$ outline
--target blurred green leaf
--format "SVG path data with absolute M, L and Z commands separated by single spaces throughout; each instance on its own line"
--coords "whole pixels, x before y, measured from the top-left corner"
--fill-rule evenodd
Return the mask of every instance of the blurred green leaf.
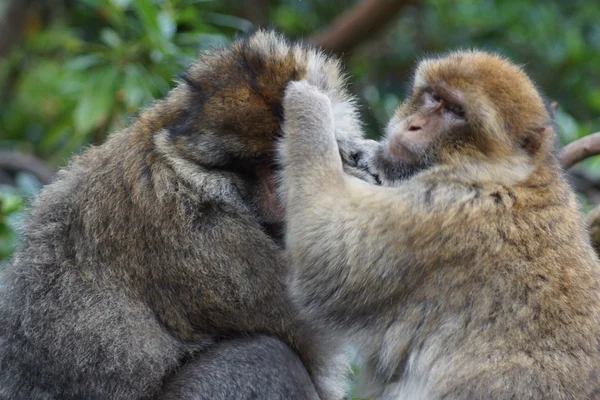
M 169 40 L 172 39 L 176 32 L 177 26 L 173 18 L 173 16 L 170 12 L 162 11 L 157 14 L 158 25 L 161 33 L 164 38 Z
M 110 118 L 115 96 L 115 89 L 119 73 L 118 69 L 112 66 L 108 66 L 90 76 L 90 81 L 87 86 L 80 101 L 74 111 L 74 124 L 76 131 L 82 134 L 90 130 L 95 128 L 100 124 L 105 122 Z
M 144 32 L 148 37 L 152 46 L 156 48 L 153 52 L 157 61 L 161 60 L 163 55 L 171 52 L 174 50 L 174 46 L 168 41 L 169 38 L 165 36 L 166 32 L 162 30 L 159 21 L 159 10 L 154 6 L 150 0 L 133 0 L 133 4 L 135 5 L 135 9 L 144 27 Z
M 96 54 L 85 54 L 87 55 L 75 56 L 65 64 L 65 68 L 69 70 L 76 71 L 87 70 L 87 69 L 96 65 L 101 62 L 101 57 Z
M 204 14 L 207 21 L 214 24 L 218 26 L 229 27 L 245 32 L 250 31 L 253 27 L 252 23 L 242 18 L 239 18 L 234 16 L 217 13 L 211 13 L 209 12 Z
M 100 38 L 107 46 L 112 47 L 118 47 L 122 45 L 123 43 L 121 39 L 117 33 L 113 29 L 109 28 L 105 28 L 101 30 L 100 34 Z
M 24 194 L 21 187 L 12 187 L 4 185 L 0 185 L 0 270 L 2 265 L 2 261 L 8 259 L 12 253 L 18 239 L 18 230 L 23 218 L 23 209 L 25 205 L 25 200 L 28 195 Z
M 4 194 L 0 193 L 0 211 L 2 215 L 7 215 L 17 211 L 22 208 L 24 203 L 23 198 L 17 195 L 11 194 Z
M 111 3 L 117 7 L 121 9 L 125 9 L 126 8 L 131 4 L 131 0 L 110 0 Z

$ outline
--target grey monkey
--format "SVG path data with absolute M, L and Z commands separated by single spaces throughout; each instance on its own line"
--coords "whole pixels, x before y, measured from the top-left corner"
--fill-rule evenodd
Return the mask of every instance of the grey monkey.
M 318 395 L 322 399 L 342 399 L 346 388 L 347 362 L 339 341 L 330 341 L 321 334 L 319 327 L 302 321 L 288 299 L 285 286 L 287 266 L 282 247 L 283 213 L 276 196 L 276 141 L 281 135 L 283 91 L 288 81 L 305 78 L 332 96 L 340 125 L 338 137 L 347 172 L 371 180 L 357 165 L 372 145 L 361 136 L 354 103 L 346 91 L 338 61 L 308 46 L 290 43 L 273 32 L 259 31 L 226 47 L 202 54 L 168 95 L 142 111 L 129 127 L 112 135 L 105 144 L 87 149 L 59 172 L 55 181 L 44 188 L 32 205 L 19 247 L 3 276 L 4 285 L 0 290 L 0 400 L 185 398 L 216 399 L 263 397 L 299 399 Z M 268 364 L 261 368 L 245 369 L 263 361 Z

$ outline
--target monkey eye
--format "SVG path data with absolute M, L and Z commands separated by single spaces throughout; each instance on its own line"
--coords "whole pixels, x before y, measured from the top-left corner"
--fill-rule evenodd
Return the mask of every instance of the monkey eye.
M 438 103 L 442 101 L 441 95 L 440 97 L 436 92 L 432 92 L 431 95 L 432 99 L 436 102 L 438 102 Z
M 457 117 L 461 119 L 465 119 L 466 118 L 466 114 L 462 107 L 459 106 L 454 104 L 448 104 L 447 109 L 453 114 Z

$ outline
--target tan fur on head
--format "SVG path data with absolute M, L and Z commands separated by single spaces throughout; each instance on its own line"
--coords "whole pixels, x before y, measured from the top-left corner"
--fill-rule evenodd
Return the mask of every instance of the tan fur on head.
M 542 146 L 547 150 L 553 138 L 551 118 L 534 84 L 522 69 L 499 55 L 475 50 L 454 52 L 442 57 L 425 60 L 420 63 L 415 73 L 415 89 L 426 87 L 441 87 L 453 91 L 464 97 L 466 110 L 471 124 L 485 131 L 492 143 L 491 152 L 495 154 L 512 154 L 515 145 L 530 146 L 535 151 Z M 472 114 L 468 110 L 478 110 Z M 528 143 L 532 141 L 540 143 Z

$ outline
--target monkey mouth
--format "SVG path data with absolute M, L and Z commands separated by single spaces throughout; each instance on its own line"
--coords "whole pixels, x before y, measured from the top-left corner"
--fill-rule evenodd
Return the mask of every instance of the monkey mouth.
M 411 162 L 415 162 L 415 153 L 411 147 L 405 143 L 403 141 L 399 136 L 395 136 L 389 140 L 386 146 L 387 148 L 387 152 L 391 158 L 401 161 L 410 163 Z

